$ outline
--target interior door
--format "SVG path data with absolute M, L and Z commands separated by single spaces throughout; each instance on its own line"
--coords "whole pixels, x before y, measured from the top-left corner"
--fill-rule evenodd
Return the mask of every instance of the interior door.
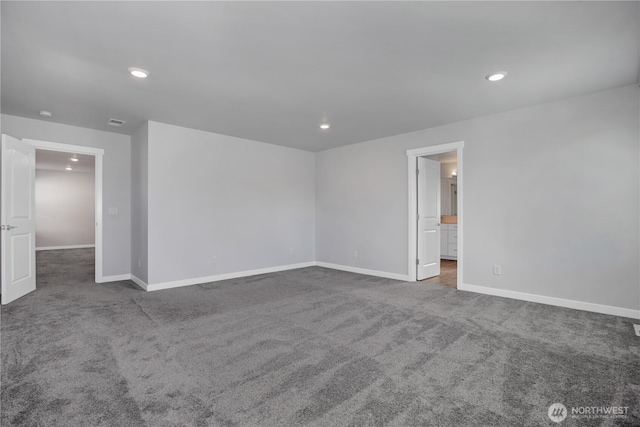
M 441 189 L 440 178 L 440 162 L 420 157 L 417 160 L 417 197 L 418 203 L 417 222 L 418 226 L 417 269 L 417 281 L 440 275 L 440 222 L 441 208 L 440 193 Z
M 1 223 L 0 227 L 1 289 L 1 301 L 3 305 L 11 302 L 36 289 L 35 254 L 35 219 L 34 212 L 35 196 L 35 147 L 15 138 L 2 134 L 1 207 L 0 211 Z

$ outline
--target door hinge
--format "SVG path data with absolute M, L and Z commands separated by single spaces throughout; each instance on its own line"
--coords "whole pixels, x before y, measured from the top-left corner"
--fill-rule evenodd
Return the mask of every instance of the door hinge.
M 416 175 L 419 175 L 419 171 L 420 173 L 419 169 L 416 169 Z
M 417 216 L 417 220 L 420 220 L 420 216 L 418 212 Z
M 416 265 L 419 265 L 419 259 L 416 259 Z

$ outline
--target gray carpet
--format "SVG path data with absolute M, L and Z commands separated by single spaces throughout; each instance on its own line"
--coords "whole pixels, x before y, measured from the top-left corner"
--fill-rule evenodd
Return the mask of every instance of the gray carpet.
M 635 337 L 628 319 L 463 292 L 442 286 L 401 282 L 315 267 L 148 293 L 128 281 L 99 285 L 93 284 L 93 253 L 90 249 L 38 252 L 38 291 L 2 308 L 2 426 L 53 426 L 455 426 L 640 425 L 640 339 Z M 625 418 L 568 419 L 557 425 L 546 416 L 549 406 L 557 401 L 569 408 L 583 406 L 617 406 L 630 407 Z

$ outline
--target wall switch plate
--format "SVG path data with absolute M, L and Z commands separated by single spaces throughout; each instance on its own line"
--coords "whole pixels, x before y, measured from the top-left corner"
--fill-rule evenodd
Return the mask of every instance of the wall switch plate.
M 109 207 L 108 210 L 108 215 L 110 216 L 114 216 L 118 215 L 118 208 L 116 207 Z
M 138 266 L 140 269 L 141 265 L 141 259 L 138 259 Z
M 294 254 L 294 248 L 290 248 L 290 254 Z
M 212 256 L 211 261 L 212 264 L 215 265 L 217 261 L 217 257 L 216 256 Z
M 353 256 L 354 258 L 358 258 L 358 251 L 356 250 L 353 251 Z
M 640 336 L 640 324 L 634 324 L 634 329 L 637 336 Z
M 501 275 L 501 265 L 494 265 L 493 268 L 493 274 L 496 275 Z

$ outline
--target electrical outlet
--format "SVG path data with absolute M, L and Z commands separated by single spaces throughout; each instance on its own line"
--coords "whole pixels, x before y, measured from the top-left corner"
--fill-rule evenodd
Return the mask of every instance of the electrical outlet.
M 494 265 L 493 268 L 493 274 L 496 275 L 501 275 L 501 265 Z
M 354 258 L 358 258 L 358 251 L 356 250 L 353 251 L 353 256 Z
M 216 256 L 212 256 L 211 261 L 212 264 L 215 265 L 217 261 L 217 257 Z

